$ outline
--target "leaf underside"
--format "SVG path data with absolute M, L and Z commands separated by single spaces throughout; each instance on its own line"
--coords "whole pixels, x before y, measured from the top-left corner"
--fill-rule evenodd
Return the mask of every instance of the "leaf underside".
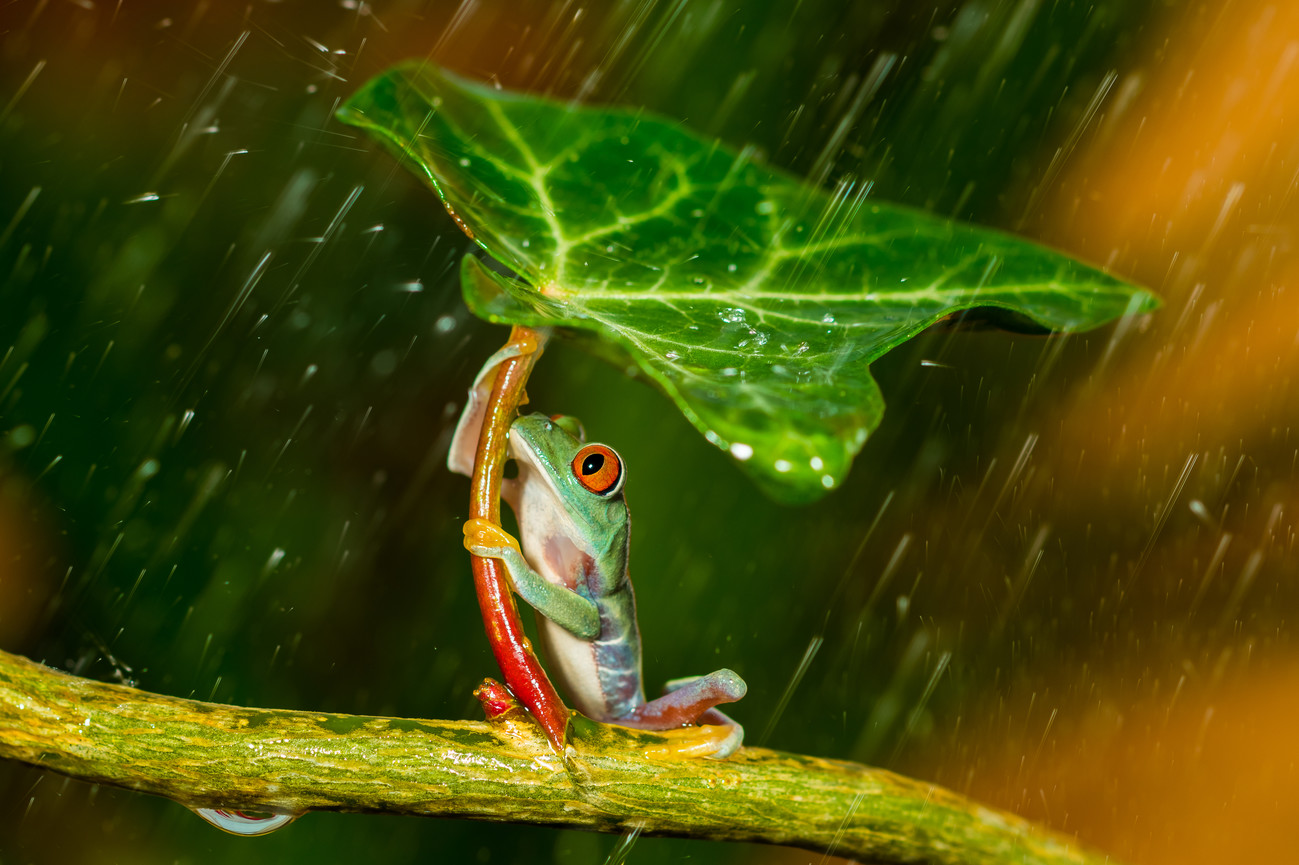
M 769 492 L 784 500 L 809 500 L 836 486 L 884 411 L 883 399 L 868 364 L 932 324 L 960 310 L 987 307 L 1052 331 L 1083 331 L 1123 315 L 1149 312 L 1159 304 L 1152 294 L 1024 239 L 940 219 L 851 190 L 835 196 L 645 112 L 571 106 L 466 81 L 426 63 L 410 61 L 370 81 L 339 110 L 339 119 L 375 133 L 431 183 L 455 218 L 486 251 L 521 277 L 503 277 L 470 255 L 463 263 L 465 301 L 475 313 L 495 322 L 585 328 L 625 350 L 712 443 L 730 452 Z

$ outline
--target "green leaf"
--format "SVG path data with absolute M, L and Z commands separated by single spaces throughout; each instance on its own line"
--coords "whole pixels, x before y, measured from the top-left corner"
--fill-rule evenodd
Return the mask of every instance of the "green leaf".
M 588 328 L 625 350 L 712 443 L 730 452 L 766 489 L 787 500 L 815 498 L 839 483 L 883 412 L 884 401 L 869 371 L 869 363 L 927 327 L 959 310 L 990 306 L 1058 332 L 1082 330 L 1157 307 L 1155 296 L 1056 252 L 998 232 L 966 226 L 867 197 L 865 187 L 833 195 L 645 112 L 573 106 L 469 82 L 424 63 L 406 63 L 370 81 L 339 110 L 339 119 L 374 132 L 431 182 L 449 209 L 481 246 L 522 278 L 503 277 L 470 256 L 463 266 L 465 300 L 476 313 L 493 321 Z

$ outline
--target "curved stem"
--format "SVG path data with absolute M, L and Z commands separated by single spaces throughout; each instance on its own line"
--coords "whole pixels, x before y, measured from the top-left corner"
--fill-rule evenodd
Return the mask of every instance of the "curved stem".
M 472 562 L 476 592 L 489 642 L 507 685 L 539 722 L 555 751 L 563 751 L 569 713 L 534 653 L 524 631 L 510 587 L 498 561 L 474 556 Z M 480 435 L 472 480 L 470 510 L 471 517 L 500 523 L 500 493 L 509 430 L 523 398 L 525 384 L 547 336 L 544 331 L 515 326 L 506 345 L 518 345 L 526 349 L 523 353 L 502 363 L 498 370 Z
M 644 755 L 680 731 L 653 733 L 595 724 L 575 716 L 570 749 L 558 756 L 534 718 L 501 702 L 496 722 L 414 720 L 233 707 L 168 697 L 78 678 L 0 651 L 0 756 L 83 780 L 165 796 L 189 807 L 298 812 L 322 810 L 456 817 L 587 829 L 791 845 L 871 862 L 947 865 L 1100 865 L 1112 861 L 1010 814 L 985 808 L 938 787 L 853 763 L 747 748 L 728 760 L 655 760 Z

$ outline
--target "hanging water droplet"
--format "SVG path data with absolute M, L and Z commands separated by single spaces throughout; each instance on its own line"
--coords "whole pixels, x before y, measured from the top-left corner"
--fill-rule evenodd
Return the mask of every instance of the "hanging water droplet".
M 220 829 L 229 833 L 242 836 L 257 836 L 267 834 L 283 827 L 297 819 L 302 814 L 282 811 L 237 810 L 196 808 L 192 810 L 201 818 Z

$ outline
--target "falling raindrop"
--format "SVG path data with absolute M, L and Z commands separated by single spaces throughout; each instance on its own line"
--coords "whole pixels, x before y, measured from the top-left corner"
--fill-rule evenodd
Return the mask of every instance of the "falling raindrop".
M 1217 525 L 1204 502 L 1198 499 L 1192 499 L 1188 505 L 1190 511 L 1207 526 L 1216 529 Z
M 273 811 L 194 808 L 193 811 L 204 820 L 228 833 L 243 836 L 256 836 L 268 834 L 285 826 L 302 816 L 299 812 Z

